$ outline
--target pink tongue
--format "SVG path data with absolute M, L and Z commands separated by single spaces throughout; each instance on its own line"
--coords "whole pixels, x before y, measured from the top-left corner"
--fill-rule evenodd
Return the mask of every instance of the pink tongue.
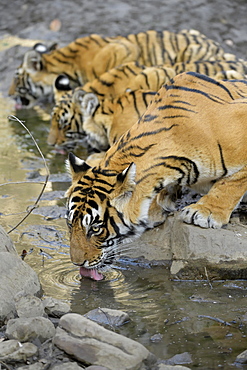
M 22 104 L 21 103 L 17 103 L 16 101 L 15 105 L 15 109 L 18 110 L 22 109 Z
M 95 269 L 87 269 L 83 267 L 80 267 L 80 274 L 81 276 L 90 278 L 97 281 L 101 280 L 105 277 Z

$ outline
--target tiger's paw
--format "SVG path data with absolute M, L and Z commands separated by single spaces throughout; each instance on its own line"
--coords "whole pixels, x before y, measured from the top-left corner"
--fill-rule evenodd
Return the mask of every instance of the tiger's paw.
M 223 219 L 218 215 L 213 214 L 210 210 L 210 209 L 202 205 L 196 203 L 186 207 L 181 211 L 181 216 L 180 216 L 183 221 L 187 223 L 192 224 L 199 226 L 203 228 L 221 228 L 223 225 L 229 223 L 224 219 Z

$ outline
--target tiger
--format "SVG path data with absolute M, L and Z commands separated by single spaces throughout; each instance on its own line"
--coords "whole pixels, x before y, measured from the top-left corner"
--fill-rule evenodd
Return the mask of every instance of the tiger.
M 129 128 L 138 120 L 145 111 L 148 105 L 151 101 L 156 92 L 151 90 L 140 90 L 130 91 L 111 99 L 104 99 L 100 100 L 96 94 L 78 89 L 74 91 L 69 104 L 66 100 L 66 107 L 63 112 L 63 114 L 55 109 L 52 114 L 51 124 L 47 142 L 51 145 L 55 144 L 61 148 L 64 143 L 66 148 L 73 148 L 76 144 L 80 143 L 80 139 L 86 135 L 88 145 L 95 151 L 105 151 Z M 60 104 L 63 104 L 63 100 L 60 100 Z
M 179 211 L 181 221 L 204 228 L 220 228 L 228 223 L 232 212 L 247 190 L 247 152 L 246 148 L 247 132 L 246 128 L 247 106 L 247 80 L 218 81 L 205 75 L 194 72 L 186 72 L 176 76 L 167 84 L 163 85 L 154 97 L 143 116 L 110 147 L 98 166 L 92 167 L 83 160 L 70 153 L 68 159 L 68 167 L 72 178 L 72 182 L 66 193 L 67 198 L 67 223 L 70 235 L 70 254 L 72 262 L 80 268 L 80 274 L 98 280 L 103 278 L 104 269 L 111 265 L 121 252 L 121 244 L 129 242 L 137 238 L 146 230 L 164 222 L 171 211 L 176 213 L 176 187 L 188 187 L 204 195 L 195 203 L 190 204 Z
M 74 87 L 82 85 L 98 77 L 106 71 L 118 65 L 132 61 L 137 61 L 147 66 L 167 64 L 172 65 L 177 62 L 197 60 L 224 60 L 230 57 L 218 43 L 208 38 L 196 30 L 183 30 L 177 33 L 171 32 L 166 30 L 162 31 L 149 30 L 135 34 L 130 34 L 126 36 L 104 37 L 96 34 L 92 34 L 75 40 L 66 46 L 50 51 L 46 51 L 45 46 L 40 44 L 39 48 L 35 48 L 26 52 L 22 63 L 16 72 L 13 80 L 9 89 L 9 95 L 18 100 L 18 107 L 29 108 L 42 98 L 52 96 L 53 85 L 55 80 L 58 75 L 63 74 L 67 75 Z
M 47 141 L 51 145 L 61 146 L 64 148 L 71 149 L 82 142 L 85 146 L 85 133 L 83 127 L 85 112 L 84 112 L 80 101 L 86 92 L 91 92 L 95 94 L 94 100 L 100 101 L 105 98 L 113 98 L 126 92 L 140 89 L 145 90 L 158 91 L 161 86 L 166 83 L 177 74 L 184 71 L 200 71 L 212 77 L 222 79 L 240 79 L 244 77 L 247 72 L 247 62 L 241 61 L 223 61 L 219 62 L 209 61 L 185 63 L 177 63 L 173 67 L 157 66 L 147 67 L 136 62 L 130 62 L 112 69 L 106 72 L 99 77 L 81 87 L 77 87 L 73 92 L 71 89 L 70 82 L 67 76 L 61 75 L 56 78 L 54 89 L 54 94 L 56 103 L 51 114 L 51 126 Z M 104 121 L 111 118 L 106 115 L 112 115 L 114 110 L 114 105 L 113 101 L 108 99 L 104 103 L 103 113 Z M 107 132 L 102 133 L 102 127 L 98 133 L 98 143 L 103 140 L 107 141 Z M 124 113 L 124 109 L 126 109 L 126 102 L 120 112 L 120 115 Z M 105 145 L 101 146 L 100 150 L 105 150 Z M 123 133 L 122 129 L 120 130 L 121 123 L 119 126 L 119 133 Z M 115 131 L 117 134 L 117 124 L 115 124 Z M 110 145 L 114 142 L 109 138 Z M 86 133 L 90 138 L 90 131 Z M 131 99 L 131 105 L 135 101 Z M 102 134 L 102 140 L 99 139 Z
M 78 88 L 85 91 L 94 93 L 101 97 L 114 97 L 127 91 L 141 89 L 148 89 L 156 91 L 165 83 L 177 74 L 188 71 L 192 71 L 208 75 L 217 79 L 244 79 L 247 73 L 247 62 L 243 60 L 233 61 L 210 61 L 196 61 L 188 63 L 184 62 L 176 63 L 173 66 L 161 65 L 152 66 L 148 67 L 137 62 L 131 62 L 120 65 L 109 70 L 93 80 Z M 69 78 L 64 75 L 59 75 L 55 81 L 53 92 L 56 104 L 64 94 L 72 89 Z

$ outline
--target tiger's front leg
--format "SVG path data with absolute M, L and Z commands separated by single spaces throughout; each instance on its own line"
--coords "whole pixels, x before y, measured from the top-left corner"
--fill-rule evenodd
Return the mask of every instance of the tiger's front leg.
M 165 221 L 169 213 L 174 212 L 176 209 L 175 203 L 178 197 L 180 196 L 181 190 L 180 186 L 171 186 L 173 187 L 168 187 L 161 190 L 155 197 L 151 203 L 149 209 L 148 213 L 149 227 L 153 227 L 157 226 Z
M 181 213 L 181 217 L 184 222 L 193 224 L 205 228 L 219 228 L 228 223 L 232 212 L 239 202 L 247 190 L 247 168 L 246 165 L 243 169 L 228 177 L 225 177 L 219 180 L 213 185 L 208 194 L 204 195 L 199 201 L 184 208 Z

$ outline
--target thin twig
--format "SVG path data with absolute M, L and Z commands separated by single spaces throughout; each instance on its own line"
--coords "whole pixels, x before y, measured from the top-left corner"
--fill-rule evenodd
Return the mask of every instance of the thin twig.
M 7 370 L 11 370 L 12 368 L 8 366 L 5 362 L 1 361 L 0 362 L 1 365 L 0 366 L 2 365 L 5 366 Z
M 46 171 L 46 178 L 41 191 L 33 206 L 30 206 L 29 210 L 27 210 L 27 213 L 20 222 L 9 231 L 8 230 L 8 234 L 10 233 L 18 227 L 31 213 L 37 207 L 41 197 L 42 196 L 48 181 L 50 173 L 44 157 L 35 139 L 29 130 L 25 125 L 23 122 L 13 115 L 12 115 L 8 117 L 10 120 L 15 121 L 21 124 L 31 137 L 40 155 L 43 160 Z
M 44 182 L 38 181 L 18 181 L 16 182 L 12 182 L 4 183 L 0 184 L 0 187 L 3 186 L 15 184 L 15 185 L 18 184 L 18 185 L 21 184 L 25 184 L 29 183 L 36 184 L 44 184 Z
M 115 329 L 113 325 L 112 326 L 112 321 L 110 317 L 102 308 L 98 307 L 99 310 L 105 315 L 106 319 L 108 321 L 108 325 L 112 328 L 110 329 L 115 332 Z
M 210 281 L 208 276 L 207 269 L 208 268 L 204 267 L 205 271 L 205 274 L 209 285 L 212 290 L 213 288 L 213 287 Z
M 211 317 L 213 316 L 203 315 L 198 315 L 199 318 L 204 318 L 212 320 L 220 323 L 227 326 L 236 327 L 230 323 L 219 318 Z

